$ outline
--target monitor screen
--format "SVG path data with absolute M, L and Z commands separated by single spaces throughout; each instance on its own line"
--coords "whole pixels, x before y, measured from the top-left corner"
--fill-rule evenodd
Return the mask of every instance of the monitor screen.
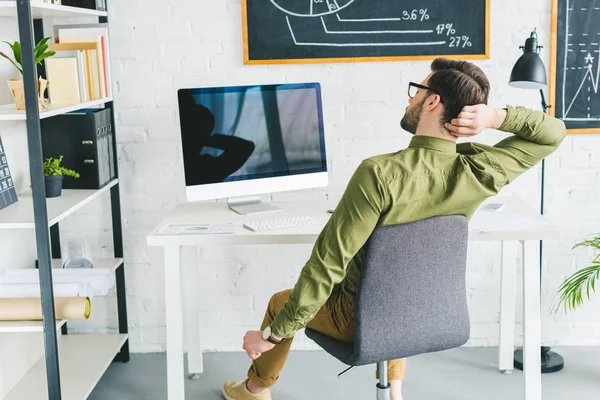
M 179 109 L 186 186 L 202 185 L 315 173 L 327 171 L 320 87 L 318 83 L 291 84 L 179 89 L 178 93 Z

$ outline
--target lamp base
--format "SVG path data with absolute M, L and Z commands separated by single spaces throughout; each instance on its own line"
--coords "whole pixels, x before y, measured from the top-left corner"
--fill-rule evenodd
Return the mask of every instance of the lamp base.
M 550 373 L 557 372 L 563 369 L 564 365 L 564 361 L 562 356 L 557 353 L 550 351 L 550 347 L 546 346 L 541 346 L 541 373 Z M 523 348 L 519 346 L 514 352 L 514 367 L 520 370 L 523 370 Z

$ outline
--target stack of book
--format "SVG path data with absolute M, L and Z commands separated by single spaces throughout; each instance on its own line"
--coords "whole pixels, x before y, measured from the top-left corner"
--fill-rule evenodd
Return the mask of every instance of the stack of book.
M 102 24 L 78 25 L 54 25 L 54 31 L 55 43 L 49 44 L 49 50 L 55 51 L 56 55 L 45 60 L 46 78 L 50 83 L 48 90 L 49 99 L 52 106 L 64 106 L 112 97 L 110 62 L 110 51 L 108 25 Z

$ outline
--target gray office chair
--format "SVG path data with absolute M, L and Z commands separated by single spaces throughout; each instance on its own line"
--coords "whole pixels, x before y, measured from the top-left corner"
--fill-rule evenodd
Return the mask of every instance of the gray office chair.
M 340 377 L 357 366 L 377 363 L 379 367 L 379 382 L 376 386 L 378 400 L 389 400 L 391 395 L 387 372 L 387 360 L 402 358 L 459 347 L 466 343 L 470 335 L 470 322 L 468 312 L 465 280 L 468 237 L 468 221 L 462 216 L 440 216 L 405 224 L 376 228 L 367 242 L 366 257 L 362 269 L 355 307 L 355 343 L 340 342 L 311 329 L 306 329 L 306 335 L 334 357 L 351 367 L 339 374 Z

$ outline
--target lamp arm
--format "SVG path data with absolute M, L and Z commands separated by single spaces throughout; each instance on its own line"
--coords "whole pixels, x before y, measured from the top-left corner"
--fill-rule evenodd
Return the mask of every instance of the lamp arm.
M 540 89 L 541 101 L 542 108 L 544 113 L 547 113 L 547 111 L 551 106 L 546 103 L 545 95 L 544 94 L 543 89 Z

